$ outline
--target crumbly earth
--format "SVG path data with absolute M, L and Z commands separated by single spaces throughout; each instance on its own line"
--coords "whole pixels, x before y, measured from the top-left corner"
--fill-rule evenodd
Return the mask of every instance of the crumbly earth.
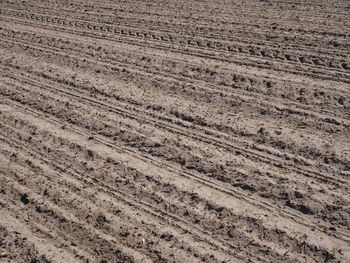
M 172 1 L 158 0 L 0 0 L 0 262 L 60 263 L 77 262 L 189 262 L 228 263 L 267 262 L 297 262 L 350 263 L 350 2 L 346 0 L 176 0 Z

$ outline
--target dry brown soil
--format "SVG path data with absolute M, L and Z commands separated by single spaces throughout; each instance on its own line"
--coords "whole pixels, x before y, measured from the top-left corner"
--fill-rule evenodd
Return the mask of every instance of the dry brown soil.
M 22 263 L 69 262 L 200 262 L 241 263 L 252 262 L 349 263 L 350 257 L 350 0 L 344 0 L 123 0 L 0 0 L 0 262 Z

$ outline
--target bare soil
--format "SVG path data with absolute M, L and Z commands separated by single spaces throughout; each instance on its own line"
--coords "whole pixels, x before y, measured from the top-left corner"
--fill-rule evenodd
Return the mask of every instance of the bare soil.
M 173 0 L 116 1 L 110 0 L 0 0 L 0 262 L 29 263 L 105 262 L 238 262 L 297 262 L 350 263 L 350 2 L 346 0 L 251 0 L 247 1 L 229 0 Z

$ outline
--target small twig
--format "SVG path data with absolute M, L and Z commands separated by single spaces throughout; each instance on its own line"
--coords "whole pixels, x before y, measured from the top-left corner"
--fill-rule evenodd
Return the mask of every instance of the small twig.
M 247 243 L 244 247 L 247 247 L 252 244 L 255 240 L 253 238 L 253 240 Z
M 320 262 L 317 260 L 313 257 L 309 255 L 309 257 L 315 261 L 316 262 Z

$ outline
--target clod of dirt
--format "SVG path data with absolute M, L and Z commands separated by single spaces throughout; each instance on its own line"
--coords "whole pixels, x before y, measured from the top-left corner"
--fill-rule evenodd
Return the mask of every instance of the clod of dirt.
M 257 134 L 264 136 L 268 136 L 269 134 L 269 132 L 264 128 L 262 127 L 258 130 Z
M 29 201 L 28 196 L 25 192 L 25 194 L 21 195 L 20 200 L 22 203 L 26 205 L 30 203 L 30 199 Z

